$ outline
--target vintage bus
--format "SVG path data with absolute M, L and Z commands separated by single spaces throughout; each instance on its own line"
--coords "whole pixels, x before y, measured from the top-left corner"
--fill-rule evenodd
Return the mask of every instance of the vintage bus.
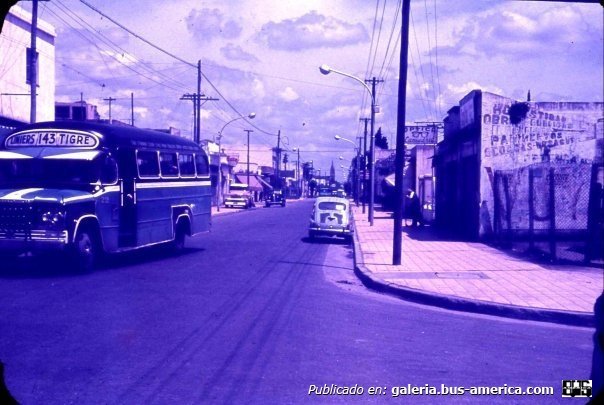
M 37 252 L 51 250 L 63 250 L 74 266 L 82 270 L 91 269 L 102 254 L 125 251 L 162 243 L 171 243 L 175 249 L 183 249 L 185 237 L 209 230 L 211 225 L 211 187 L 207 154 L 196 144 L 188 140 L 156 131 L 138 129 L 133 127 L 68 121 L 39 123 L 23 127 L 0 138 L 0 253 Z

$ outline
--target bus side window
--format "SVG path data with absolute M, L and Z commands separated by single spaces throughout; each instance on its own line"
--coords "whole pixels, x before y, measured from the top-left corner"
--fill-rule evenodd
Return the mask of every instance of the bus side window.
M 177 158 L 176 153 L 160 152 L 160 163 L 161 173 L 163 177 L 177 177 L 179 173 Z
M 178 158 L 179 164 L 180 173 L 182 177 L 195 177 L 195 165 L 194 156 L 191 154 L 179 154 Z
M 208 176 L 209 174 L 209 165 L 207 157 L 204 152 L 199 152 L 196 156 L 196 161 L 197 175 L 200 176 Z
M 101 168 L 100 179 L 101 183 L 106 184 L 113 184 L 117 183 L 118 169 L 116 160 L 109 156 L 106 156 L 103 161 Z
M 138 172 L 140 177 L 159 177 L 159 166 L 157 152 L 153 151 L 137 151 L 137 160 Z

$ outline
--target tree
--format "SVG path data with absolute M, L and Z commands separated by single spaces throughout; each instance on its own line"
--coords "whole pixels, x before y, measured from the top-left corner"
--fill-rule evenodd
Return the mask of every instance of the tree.
M 384 135 L 383 137 L 381 130 L 381 126 L 376 133 L 375 136 L 375 146 L 380 148 L 381 149 L 388 149 L 388 140 Z

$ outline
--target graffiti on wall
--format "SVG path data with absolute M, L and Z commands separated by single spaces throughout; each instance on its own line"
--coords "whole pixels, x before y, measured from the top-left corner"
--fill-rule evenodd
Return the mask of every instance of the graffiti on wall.
M 604 115 L 604 103 L 533 102 L 519 103 L 512 99 L 494 94 L 483 92 L 480 111 L 481 139 L 481 165 L 480 194 L 481 208 L 492 214 L 494 203 L 494 189 L 493 176 L 488 172 L 511 170 L 524 180 L 514 177 L 507 178 L 507 207 L 514 212 L 511 228 L 523 228 L 526 224 L 521 222 L 527 218 L 528 208 L 524 168 L 538 164 L 544 164 L 566 168 L 556 172 L 556 184 L 559 191 L 556 197 L 562 218 L 572 218 L 564 224 L 557 224 L 560 229 L 583 226 L 585 222 L 583 205 L 586 190 L 585 179 L 576 178 L 575 174 L 585 174 L 577 168 L 602 160 L 601 147 L 604 137 L 602 119 Z M 481 219 L 480 235 L 485 235 L 493 224 L 485 214 Z M 522 115 L 519 120 L 511 110 L 519 104 L 526 104 Z M 538 216 L 542 208 L 536 200 L 536 212 Z M 541 181 L 536 171 L 535 186 L 539 185 Z M 577 167 L 576 172 L 568 168 Z M 539 192 L 544 193 L 543 187 Z

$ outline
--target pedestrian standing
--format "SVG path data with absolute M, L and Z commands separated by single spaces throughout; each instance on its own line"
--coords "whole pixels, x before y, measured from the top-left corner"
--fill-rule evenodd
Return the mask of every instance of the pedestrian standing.
M 405 204 L 406 206 L 406 218 L 411 219 L 413 226 L 421 225 L 421 210 L 419 198 L 413 189 L 408 189 L 407 192 Z

